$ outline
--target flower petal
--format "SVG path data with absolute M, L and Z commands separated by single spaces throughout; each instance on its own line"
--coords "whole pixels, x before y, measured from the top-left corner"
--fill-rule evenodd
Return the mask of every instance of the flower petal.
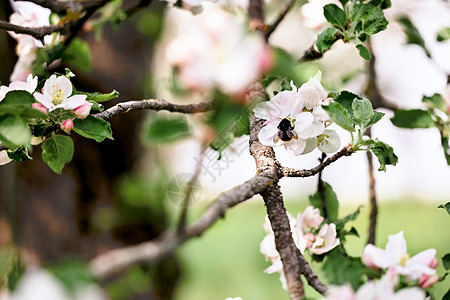
M 311 125 L 307 128 L 301 131 L 295 130 L 300 138 L 306 139 L 318 136 L 324 132 L 325 127 L 323 123 L 319 121 L 313 121 Z
M 388 238 L 388 243 L 387 243 L 385 248 L 386 254 L 388 254 L 392 260 L 393 260 L 398 263 L 399 263 L 401 259 L 407 256 L 407 246 L 406 241 L 404 238 L 403 231 L 400 231 L 400 232 L 394 235 L 390 235 Z
M 260 142 L 264 145 L 269 146 L 277 146 L 277 144 L 275 144 L 273 140 L 275 136 L 278 132 L 278 123 L 279 122 L 275 121 L 269 123 L 261 129 L 261 130 L 258 135 L 258 138 Z
M 72 85 L 70 81 L 67 77 L 63 76 L 58 76 L 60 77 L 57 77 L 54 84 L 54 88 L 57 90 L 61 90 L 62 93 L 64 93 L 64 98 L 67 98 L 71 96 L 72 92 Z
M 326 129 L 317 139 L 317 148 L 321 151 L 327 153 L 332 153 L 338 150 L 340 146 L 340 138 L 338 134 L 334 130 Z
M 69 110 L 74 109 L 84 104 L 86 100 L 87 96 L 85 95 L 75 95 L 73 96 L 68 98 L 64 100 L 62 104 L 58 105 L 58 107 L 61 107 L 65 109 L 65 110 Z
M 40 103 L 50 111 L 54 110 L 55 108 L 54 104 L 52 103 L 50 99 L 43 94 L 36 92 L 33 95 L 38 102 Z
M 284 143 L 284 146 L 285 148 L 291 155 L 296 156 L 300 155 L 304 151 L 306 144 L 306 140 L 302 139 L 298 138 L 300 139 L 292 139 L 291 141 Z

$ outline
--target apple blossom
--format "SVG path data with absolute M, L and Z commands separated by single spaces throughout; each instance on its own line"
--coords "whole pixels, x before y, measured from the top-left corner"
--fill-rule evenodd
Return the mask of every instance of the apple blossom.
M 85 101 L 82 105 L 74 109 L 74 113 L 76 117 L 80 119 L 84 119 L 89 115 L 92 105 L 92 103 Z
M 263 72 L 267 70 L 270 53 L 262 37 L 256 34 L 247 32 L 246 26 L 224 10 L 216 8 L 196 18 L 191 18 L 192 22 L 182 28 L 177 36 L 167 47 L 166 56 L 170 64 L 179 68 L 179 75 L 182 82 L 189 90 L 207 90 L 216 86 L 233 95 L 239 95 L 245 92 L 249 84 Z
M 45 83 L 43 89 L 43 93 L 34 92 L 34 95 L 37 101 L 47 108 L 50 112 L 58 108 L 62 108 L 66 110 L 71 110 L 76 108 L 84 104 L 86 100 L 86 95 L 75 95 L 71 96 L 72 92 L 72 85 L 69 79 L 64 76 L 60 76 L 52 75 Z
M 18 90 L 23 90 L 28 92 L 31 94 L 35 91 L 38 83 L 38 77 L 33 75 L 29 74 L 26 79 L 26 82 L 20 80 L 16 80 L 10 83 L 8 87 L 4 86 L 0 86 L 0 100 L 1 102 L 9 91 Z
M 67 119 L 64 121 L 63 122 L 61 126 L 61 129 L 67 133 L 68 133 L 73 129 L 74 125 L 72 119 Z
M 317 147 L 322 151 L 328 153 L 336 151 L 340 145 L 340 140 L 338 135 L 332 130 L 325 131 L 325 129 L 331 122 L 327 113 L 323 110 L 322 105 L 328 103 L 330 99 L 326 98 L 327 94 L 320 83 L 321 75 L 320 70 L 316 75 L 298 89 L 291 80 L 292 90 L 282 91 L 274 96 L 271 100 L 267 102 L 259 103 L 253 110 L 256 117 L 267 120 L 258 135 L 259 140 L 262 144 L 273 147 L 283 145 L 289 153 L 296 156 L 302 154 L 308 153 Z
M 33 108 L 38 110 L 44 113 L 44 114 L 48 114 L 48 111 L 46 107 L 39 103 L 33 103 L 32 106 Z
M 331 250 L 340 244 L 339 238 L 336 238 L 336 225 L 332 223 L 330 224 L 324 224 L 320 230 L 313 244 L 309 250 L 315 254 L 319 255 L 327 252 Z
M 297 219 L 297 226 L 298 226 L 302 229 L 304 229 L 308 227 L 316 229 L 318 229 L 319 225 L 323 222 L 324 218 L 320 215 L 320 210 L 317 208 L 313 208 L 313 206 L 308 206 L 303 213 L 299 213 Z
M 401 231 L 394 235 L 390 235 L 385 250 L 378 248 L 370 244 L 365 247 L 362 258 L 363 263 L 370 267 L 375 269 L 379 268 L 386 269 L 388 268 L 397 274 L 403 275 L 410 280 L 424 280 L 424 282 L 434 283 L 435 277 L 431 277 L 436 274 L 437 261 L 435 257 L 436 253 L 436 249 L 430 249 L 423 251 L 412 257 L 408 256 L 406 242 L 403 235 L 403 231 Z
M 355 295 L 353 290 L 350 285 L 344 285 L 342 286 L 330 286 L 326 294 L 326 299 L 329 300 L 355 300 Z

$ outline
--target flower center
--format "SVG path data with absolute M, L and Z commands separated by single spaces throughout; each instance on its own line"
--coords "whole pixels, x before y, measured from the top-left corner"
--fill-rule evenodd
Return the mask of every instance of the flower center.
M 60 90 L 62 89 L 57 89 L 53 91 L 52 96 L 52 102 L 54 105 L 58 105 L 62 103 L 64 98 L 65 98 L 65 93 Z
M 409 260 L 410 256 L 407 254 L 403 255 L 400 259 L 400 265 L 405 266 L 406 262 Z
M 326 134 L 322 134 L 318 136 L 317 137 L 317 145 L 320 146 L 324 146 L 322 145 L 327 144 L 329 143 L 328 138 L 329 140 L 330 136 Z

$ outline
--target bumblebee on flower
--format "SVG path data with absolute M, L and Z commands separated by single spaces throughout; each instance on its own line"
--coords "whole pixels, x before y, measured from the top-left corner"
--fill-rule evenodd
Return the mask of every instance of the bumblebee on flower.
M 297 88 L 291 80 L 292 91 L 283 91 L 274 96 L 270 101 L 258 104 L 254 109 L 255 116 L 268 121 L 266 121 L 258 136 L 260 142 L 265 145 L 274 147 L 283 145 L 290 154 L 296 156 L 308 153 L 317 148 L 322 151 L 328 153 L 334 152 L 340 147 L 340 140 L 338 135 L 333 130 L 325 129 L 331 122 L 327 113 L 323 110 L 322 105 L 328 104 L 327 94 L 320 82 L 321 76 L 320 70 L 317 74 L 299 88 Z

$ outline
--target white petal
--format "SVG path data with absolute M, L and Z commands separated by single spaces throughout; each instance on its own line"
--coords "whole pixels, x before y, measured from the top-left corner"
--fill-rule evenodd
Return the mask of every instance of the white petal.
M 64 98 L 68 98 L 72 93 L 72 85 L 70 81 L 67 77 L 63 76 L 59 76 L 55 81 L 55 86 L 54 84 L 55 89 L 60 90 L 64 93 Z
M 260 142 L 264 145 L 269 146 L 276 146 L 276 145 L 273 140 L 275 136 L 278 132 L 278 128 L 277 127 L 279 122 L 275 121 L 271 122 L 262 128 L 258 135 L 258 138 Z
M 385 253 L 385 250 L 378 248 L 371 244 L 369 244 L 365 246 L 361 260 L 367 266 L 371 268 L 387 268 L 391 263 L 390 259 L 389 259 Z
M 85 95 L 75 95 L 73 96 L 68 98 L 64 100 L 62 104 L 58 105 L 58 107 L 61 107 L 65 109 L 65 110 L 69 110 L 74 109 L 84 104 L 86 100 L 87 96 Z
M 311 126 L 311 125 L 314 121 L 314 117 L 311 113 L 307 112 L 303 112 L 296 115 L 295 118 L 294 130 L 298 133 L 306 129 Z
M 284 146 L 285 148 L 291 155 L 296 156 L 300 155 L 304 151 L 306 144 L 306 140 L 302 139 L 292 139 L 291 141 L 284 143 Z
M 320 136 L 322 139 L 318 138 L 317 144 L 317 148 L 321 151 L 327 153 L 332 153 L 338 150 L 340 146 L 340 138 L 338 134 L 333 130 L 326 129 Z
M 302 154 L 307 154 L 313 151 L 317 146 L 317 142 L 316 138 L 309 138 L 311 139 L 307 139 L 305 148 Z
M 47 108 L 50 111 L 54 110 L 55 108 L 54 104 L 52 103 L 50 99 L 43 94 L 36 92 L 33 95 L 37 101 Z
M 400 231 L 400 232 L 394 235 L 390 235 L 388 238 L 388 242 L 386 245 L 385 250 L 391 259 L 398 263 L 399 263 L 401 259 L 407 256 L 407 246 L 406 241 L 404 238 L 403 231 Z
M 54 90 L 55 82 L 57 78 L 56 75 L 51 75 L 46 81 L 44 85 L 43 92 L 43 94 L 47 97 L 51 98 Z
M 12 161 L 11 157 L 10 159 L 9 157 L 6 150 L 2 150 L 1 152 L 0 150 L 0 165 L 4 165 Z
M 314 121 L 309 127 L 301 131 L 298 131 L 296 127 L 295 130 L 300 138 L 306 139 L 318 136 L 324 132 L 325 127 L 323 123 L 319 121 Z
M 311 109 L 318 104 L 321 100 L 319 92 L 313 87 L 305 84 L 299 89 L 299 93 L 301 98 L 304 105 L 307 109 Z

